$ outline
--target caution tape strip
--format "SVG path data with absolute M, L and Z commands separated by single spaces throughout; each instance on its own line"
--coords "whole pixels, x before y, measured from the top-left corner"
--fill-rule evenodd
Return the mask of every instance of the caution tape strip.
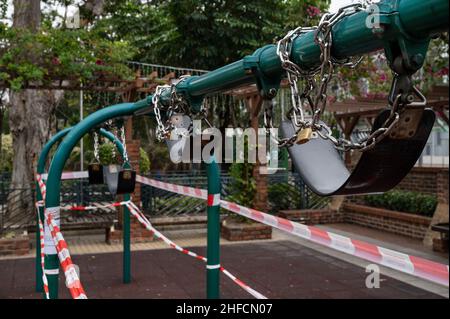
M 185 186 L 181 186 L 160 181 L 152 179 L 137 175 L 136 177 L 136 181 L 146 185 L 152 186 L 161 189 L 165 190 L 182 195 L 183 195 L 200 199 L 206 199 L 208 195 L 206 190 Z
M 221 207 L 225 209 L 258 222 L 271 226 L 293 235 L 354 256 L 421 278 L 449 287 L 449 266 L 418 257 L 406 254 L 347 237 L 323 230 L 317 227 L 305 225 L 282 218 L 278 217 L 223 200 L 221 200 Z M 189 196 L 194 190 L 184 191 L 184 186 L 180 186 L 161 182 L 155 183 L 155 181 L 145 178 L 145 184 L 171 191 L 176 189 L 178 194 Z M 203 195 L 201 198 L 207 200 L 207 194 L 206 190 L 197 189 L 196 192 Z
M 52 215 L 47 208 L 46 213 L 46 220 L 50 230 L 58 255 L 59 260 L 65 275 L 66 280 L 66 284 L 70 292 L 73 299 L 87 299 L 87 297 L 80 280 L 74 265 L 73 264 L 67 244 L 58 226 L 54 220 Z
M 158 238 L 162 240 L 170 247 L 183 253 L 184 254 L 200 260 L 207 263 L 207 258 L 203 256 L 197 254 L 178 245 L 154 228 L 148 219 L 144 215 L 140 210 L 134 203 L 130 202 L 127 205 L 132 215 L 136 217 L 138 221 Z M 233 275 L 223 267 L 219 265 L 218 268 L 223 273 L 239 286 L 253 296 L 258 299 L 266 299 L 268 298 L 255 290 L 239 279 Z
M 325 231 L 317 227 L 304 225 L 279 217 L 271 215 L 233 203 L 221 199 L 221 207 L 235 213 L 248 218 L 276 228 L 296 236 L 351 255 L 424 279 L 449 287 L 449 266 L 418 257 L 406 254 L 340 235 Z M 159 181 L 141 176 L 137 176 L 136 180 L 140 183 L 179 194 L 200 199 L 208 200 L 208 195 L 206 190 L 172 184 Z M 87 172 L 77 172 L 73 173 L 65 173 L 65 177 L 82 178 L 87 177 Z
M 39 210 L 39 206 L 36 205 L 37 214 L 38 218 L 39 232 L 39 244 L 41 255 L 40 253 L 40 258 L 42 273 L 42 277 L 43 285 L 45 296 L 46 299 L 50 299 L 49 294 L 48 282 L 46 274 L 45 265 L 45 253 L 44 228 L 43 223 L 40 216 Z

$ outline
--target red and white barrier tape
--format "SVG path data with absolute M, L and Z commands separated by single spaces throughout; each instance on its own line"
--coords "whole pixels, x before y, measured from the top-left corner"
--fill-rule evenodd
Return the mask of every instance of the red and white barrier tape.
M 46 186 L 42 177 L 42 175 L 37 174 L 36 177 L 36 179 L 38 183 L 40 190 L 42 198 L 45 200 L 46 196 Z
M 299 237 L 325 246 L 375 263 L 440 284 L 449 287 L 449 266 L 406 254 L 340 235 L 325 231 L 316 227 L 304 225 L 271 215 L 233 203 L 221 199 L 221 207 L 232 212 L 256 221 L 276 228 Z M 145 184 L 171 191 L 184 195 L 190 196 L 194 190 L 185 191 L 185 187 L 161 182 L 155 183 L 155 181 L 149 179 L 145 179 Z M 202 194 L 201 198 L 207 200 L 207 194 L 206 190 L 197 189 L 195 193 Z
M 130 202 L 127 205 L 132 215 L 136 217 L 138 221 L 158 238 L 162 240 L 169 246 L 174 249 L 179 251 L 187 255 L 207 263 L 206 257 L 197 254 L 193 252 L 183 248 L 175 243 L 157 230 L 152 225 L 148 219 L 144 216 L 140 210 L 134 203 Z M 266 297 L 249 286 L 242 281 L 237 278 L 224 268 L 220 266 L 219 270 L 223 273 L 243 289 L 253 296 L 258 299 L 268 299 Z
M 46 299 L 50 299 L 49 294 L 48 282 L 47 277 L 45 271 L 45 257 L 44 230 L 44 226 L 40 216 L 39 209 L 39 208 L 36 204 L 36 209 L 38 218 L 39 230 L 39 241 L 40 253 L 41 251 L 40 257 L 42 273 L 42 278 L 44 291 Z
M 73 264 L 67 244 L 62 235 L 58 226 L 54 220 L 53 215 L 50 211 L 50 209 L 46 209 L 46 218 L 47 224 L 50 229 L 51 235 L 53 239 L 58 255 L 58 257 L 66 278 L 66 284 L 70 292 L 73 299 L 87 299 L 86 295 L 74 265 Z
M 63 172 L 62 177 L 61 175 L 61 180 L 65 180 L 82 179 L 87 178 L 89 177 L 88 172 L 89 171 L 80 171 L 78 172 Z M 48 179 L 48 174 L 42 174 L 40 175 L 43 181 Z
M 286 219 L 274 216 L 222 200 L 221 205 L 223 208 L 248 218 L 276 228 L 299 237 L 325 246 L 390 268 L 447 286 L 449 286 L 449 267 L 450 266 L 409 255 L 343 236 L 325 231 L 319 228 L 305 225 L 290 221 Z M 136 180 L 141 183 L 172 192 L 187 196 L 208 200 L 208 196 L 206 190 L 166 183 L 141 176 L 137 176 Z M 65 178 L 83 178 L 87 177 L 87 172 L 77 172 L 73 173 L 66 173 Z
M 68 211 L 88 211 L 104 209 L 110 208 L 114 208 L 122 206 L 125 206 L 130 201 L 124 201 L 122 202 L 117 202 L 109 204 L 101 205 L 100 203 L 91 205 L 89 206 L 63 206 L 62 205 L 61 210 Z
M 138 175 L 136 177 L 136 181 L 146 185 L 153 186 L 153 187 L 169 191 L 175 193 L 201 199 L 207 199 L 207 191 L 202 189 L 195 188 L 186 186 L 181 186 L 173 184 L 163 182 Z
M 274 216 L 252 209 L 251 209 L 232 203 L 223 200 L 221 206 L 226 209 L 240 215 L 284 231 L 302 238 L 354 256 L 355 256 L 419 277 L 447 286 L 449 286 L 449 266 L 434 262 L 395 251 L 325 231 L 319 228 L 305 225 L 290 221 L 286 219 Z

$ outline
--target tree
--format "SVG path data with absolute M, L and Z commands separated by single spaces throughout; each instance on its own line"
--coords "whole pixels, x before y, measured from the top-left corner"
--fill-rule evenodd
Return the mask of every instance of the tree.
M 13 147 L 14 151 L 13 160 L 14 165 L 12 175 L 11 188 L 16 189 L 29 189 L 30 185 L 34 179 L 35 166 L 38 156 L 43 144 L 48 140 L 51 132 L 50 123 L 50 119 L 57 101 L 62 97 L 61 93 L 45 91 L 30 90 L 26 89 L 19 91 L 11 90 L 9 93 L 10 102 L 9 113 L 9 124 L 13 142 Z M 14 0 L 13 30 L 18 33 L 23 32 L 27 34 L 34 34 L 38 32 L 41 22 L 40 0 Z M 18 213 L 24 209 L 33 209 L 33 200 L 31 192 L 18 197 L 14 192 L 10 194 L 8 202 L 8 211 L 12 214 Z M 33 48 L 31 45 L 28 51 L 22 51 L 22 55 L 27 57 L 30 64 L 39 63 L 39 57 L 32 56 Z
M 92 25 L 102 11 L 104 0 L 85 1 L 82 12 L 86 12 L 83 28 L 71 30 L 65 27 L 65 15 L 59 18 L 54 11 L 43 13 L 41 6 L 44 3 L 51 5 L 58 3 L 65 5 L 72 4 L 73 0 L 14 0 L 14 13 L 11 26 L 0 21 L 0 86 L 9 90 L 9 126 L 13 141 L 13 169 L 11 185 L 13 189 L 29 188 L 33 182 L 36 169 L 36 163 L 42 147 L 48 140 L 55 127 L 53 119 L 56 107 L 64 96 L 63 91 L 53 91 L 42 89 L 55 82 L 89 85 L 105 75 L 119 75 L 125 77 L 131 75 L 131 71 L 122 63 L 134 55 L 134 50 L 124 41 L 113 42 L 97 32 L 92 31 Z M 31 210 L 33 201 L 31 195 L 18 197 L 20 201 L 10 202 L 9 212 L 19 212 L 25 209 Z M 58 17 L 63 24 L 54 24 Z M 39 91 L 29 88 L 40 87 Z M 0 10 L 5 11 L 0 5 Z
M 188 0 L 148 1 L 144 3 L 138 0 L 116 0 L 107 2 L 104 17 L 96 26 L 105 30 L 112 27 L 114 31 L 113 36 L 117 39 L 125 39 L 139 49 L 136 59 L 145 62 L 204 69 L 213 69 L 240 59 L 263 45 L 271 43 L 290 29 L 302 24 L 307 25 L 315 24 L 321 10 L 326 9 L 330 1 L 326 0 L 315 1 L 295 0 L 282 1 L 276 0 Z

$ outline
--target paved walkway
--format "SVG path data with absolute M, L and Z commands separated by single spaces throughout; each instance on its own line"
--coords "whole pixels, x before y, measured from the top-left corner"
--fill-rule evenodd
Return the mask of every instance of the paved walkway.
M 448 297 L 448 288 L 437 285 L 381 266 L 382 278 L 381 289 L 366 289 L 365 284 L 365 266 L 369 263 L 362 260 L 274 230 L 274 240 L 266 241 L 232 243 L 222 240 L 222 264 L 251 286 L 271 298 L 429 298 Z M 204 298 L 205 272 L 201 262 L 170 249 L 161 241 L 132 245 L 133 282 L 128 285 L 121 284 L 121 245 L 107 245 L 103 242 L 104 236 L 95 235 L 84 237 L 67 237 L 75 262 L 80 266 L 82 279 L 89 297 L 98 298 Z M 0 298 L 40 298 L 39 294 L 34 293 L 34 262 L 33 253 L 22 258 L 0 260 Z M 435 254 L 424 249 L 419 242 L 398 236 L 351 225 L 337 225 L 319 226 L 333 232 L 374 243 L 378 245 L 412 254 L 448 264 L 448 255 Z M 183 247 L 193 247 L 196 252 L 205 254 L 205 232 L 200 230 L 165 233 Z M 224 298 L 249 298 L 248 294 L 235 285 L 227 278 L 222 275 L 222 293 Z M 62 298 L 69 298 L 62 281 L 60 290 Z
M 440 298 L 439 296 L 389 277 L 382 276 L 381 289 L 366 289 L 365 284 L 366 273 L 364 269 L 334 257 L 327 256 L 312 249 L 299 245 L 292 241 L 277 240 L 250 244 L 226 245 L 221 249 L 223 265 L 245 282 L 270 298 L 420 298 Z M 121 253 L 93 254 L 80 255 L 74 258 L 81 270 L 81 278 L 88 296 L 94 298 L 205 298 L 205 267 L 203 263 L 173 250 L 159 250 L 135 251 L 132 255 L 132 283 L 127 285 L 121 283 Z M 39 294 L 33 292 L 34 284 L 32 273 L 34 269 L 33 259 L 0 260 L 0 282 L 0 298 L 40 298 Z M 227 278 L 222 276 L 222 298 L 247 298 L 251 297 Z M 60 298 L 70 298 L 61 281 L 60 290 Z M 194 247 L 195 251 L 205 254 L 205 247 Z

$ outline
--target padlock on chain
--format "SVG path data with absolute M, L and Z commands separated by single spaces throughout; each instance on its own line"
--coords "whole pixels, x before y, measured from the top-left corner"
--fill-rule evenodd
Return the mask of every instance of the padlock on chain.
M 306 143 L 310 141 L 313 135 L 313 132 L 311 128 L 309 126 L 308 128 L 304 128 L 299 131 L 297 135 L 296 144 L 301 145 Z

